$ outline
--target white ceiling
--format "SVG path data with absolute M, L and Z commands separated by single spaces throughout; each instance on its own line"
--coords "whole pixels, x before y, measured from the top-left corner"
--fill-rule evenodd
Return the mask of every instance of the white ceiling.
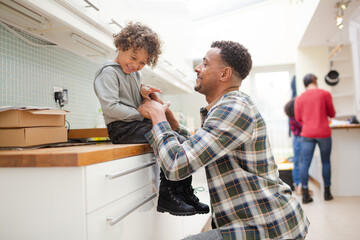
M 225 14 L 230 13 L 239 9 L 251 6 L 271 0 L 140 0 L 140 8 L 149 10 L 161 12 L 172 11 L 173 14 L 189 14 L 193 22 L 198 22 L 202 21 Z
M 348 29 L 347 27 L 351 18 L 353 19 L 360 15 L 360 0 L 352 0 L 348 7 L 344 12 L 344 27 L 341 31 L 336 27 L 335 20 L 336 14 L 335 3 L 341 0 L 320 0 L 317 8 L 304 34 L 299 46 L 303 47 L 323 45 L 336 45 L 340 42 L 344 43 L 348 43 Z M 193 22 L 194 23 L 202 22 L 222 15 L 229 14 L 238 10 L 242 9 L 266 2 L 273 1 L 271 0 L 140 0 L 141 4 L 136 4 L 147 11 L 161 12 L 162 13 L 167 12 L 173 14 L 188 14 Z M 289 2 L 299 4 L 305 1 L 313 1 L 311 0 L 289 0 Z M 360 24 L 360 19 L 357 20 Z
M 258 4 L 270 0 L 240 0 L 242 1 L 236 0 L 186 0 L 188 10 L 193 21 L 196 22 L 203 21 L 220 15 L 229 13 L 240 9 Z
M 352 21 L 356 21 L 360 23 L 360 1 L 352 0 L 348 7 L 344 12 L 344 28 L 340 30 L 337 27 L 335 22 L 336 14 L 335 3 L 340 1 L 338 0 L 321 0 L 307 28 L 299 45 L 301 47 L 315 46 L 326 45 L 336 45 L 340 43 L 347 44 L 349 40 L 348 37 L 348 29 L 350 18 Z

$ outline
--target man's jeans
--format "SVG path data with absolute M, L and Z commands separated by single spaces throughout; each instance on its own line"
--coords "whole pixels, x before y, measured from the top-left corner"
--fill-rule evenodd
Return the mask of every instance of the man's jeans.
M 183 239 L 184 240 L 223 240 L 221 233 L 219 229 L 214 229 L 205 232 L 199 233 L 201 234 L 192 235 Z M 298 238 L 295 240 L 303 240 L 306 238 Z M 290 240 L 292 239 L 287 239 Z
M 184 240 L 223 240 L 221 233 L 219 229 L 213 229 L 208 231 L 200 233 L 201 234 L 192 235 L 183 239 Z
M 322 173 L 325 187 L 332 185 L 330 180 L 331 176 L 331 170 L 330 157 L 332 142 L 331 137 L 327 138 L 310 138 L 302 137 L 301 147 L 302 149 L 302 154 L 301 175 L 301 179 L 302 187 L 307 188 L 308 186 L 308 182 L 309 176 L 308 172 L 313 156 L 316 144 L 318 144 L 320 150 L 322 165 Z

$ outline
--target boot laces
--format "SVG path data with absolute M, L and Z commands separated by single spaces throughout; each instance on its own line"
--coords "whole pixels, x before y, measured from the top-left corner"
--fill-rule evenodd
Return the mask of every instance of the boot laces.
M 180 204 L 179 196 L 177 196 L 174 192 L 174 190 L 170 187 L 168 187 L 169 193 L 172 199 L 178 204 Z
M 192 188 L 192 186 L 188 187 L 190 188 L 186 188 L 186 191 L 188 196 L 191 200 L 196 202 L 200 200 L 195 196 L 196 191 L 195 190 L 195 189 Z

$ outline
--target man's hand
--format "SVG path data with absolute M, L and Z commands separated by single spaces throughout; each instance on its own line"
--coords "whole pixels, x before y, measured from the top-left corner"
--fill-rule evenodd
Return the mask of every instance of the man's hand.
M 152 100 L 144 100 L 137 110 L 146 118 L 148 118 L 152 120 L 153 125 L 155 125 L 160 122 L 165 121 L 167 121 L 165 113 L 167 108 L 168 108 L 168 104 L 162 104 L 156 101 Z
M 175 117 L 173 113 L 170 109 L 169 106 L 170 106 L 170 102 L 168 102 L 164 103 L 160 97 L 155 93 L 152 93 L 149 95 L 151 99 L 157 102 L 158 102 L 163 105 L 166 105 L 167 107 L 165 112 L 167 121 L 170 123 L 172 130 L 176 131 L 179 127 L 179 123 Z
M 159 89 L 152 87 L 146 86 L 148 85 L 141 84 L 140 92 L 143 98 L 150 100 L 152 99 L 154 95 L 156 96 L 155 92 L 161 93 L 163 92 Z

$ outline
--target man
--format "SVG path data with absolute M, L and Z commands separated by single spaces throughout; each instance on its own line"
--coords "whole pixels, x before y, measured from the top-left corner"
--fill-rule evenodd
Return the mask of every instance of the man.
M 171 119 L 167 122 L 165 114 L 166 106 L 154 101 L 146 101 L 137 109 L 146 117 L 152 119 L 153 126 L 152 131 L 147 134 L 147 138 L 153 149 L 167 178 L 173 180 L 183 179 L 190 175 L 200 168 L 205 166 L 210 194 L 211 204 L 215 229 L 189 238 L 190 239 L 303 239 L 307 234 L 309 222 L 296 198 L 291 195 L 290 187 L 282 182 L 279 178 L 278 169 L 273 157 L 267 136 L 265 123 L 252 100 L 245 94 L 239 91 L 242 80 L 249 74 L 252 66 L 251 56 L 245 48 L 238 43 L 229 41 L 217 41 L 212 43 L 201 64 L 195 68 L 197 75 L 195 90 L 204 94 L 209 105 L 201 110 L 202 120 L 202 126 L 192 137 L 180 125 L 177 130 L 180 134 L 188 136 L 188 140 L 180 144 L 171 130 L 171 126 L 177 121 Z
M 321 154 L 322 169 L 324 184 L 324 200 L 328 201 L 333 199 L 330 189 L 331 181 L 331 169 L 330 158 L 332 141 L 331 138 L 331 130 L 329 126 L 329 118 L 334 118 L 336 113 L 333 104 L 331 94 L 327 91 L 318 88 L 317 83 L 317 77 L 312 74 L 307 74 L 303 80 L 304 85 L 306 89 L 295 101 L 295 117 L 298 122 L 302 123 L 302 128 L 301 135 L 302 139 L 301 143 L 302 159 L 301 169 L 302 201 L 305 204 L 313 201 L 309 193 L 308 186 L 308 182 L 309 176 L 308 172 L 313 156 L 316 144 L 318 144 Z

